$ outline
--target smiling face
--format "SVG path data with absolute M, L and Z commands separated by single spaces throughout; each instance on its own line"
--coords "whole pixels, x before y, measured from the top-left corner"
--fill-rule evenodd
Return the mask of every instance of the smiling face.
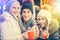
M 15 1 L 17 2 L 12 3 L 11 7 L 10 8 L 10 12 L 14 14 L 16 16 L 18 16 L 20 14 L 20 10 L 21 8 L 19 2 Z
M 47 21 L 46 17 L 42 16 L 37 16 L 37 22 L 41 27 L 45 27 L 47 25 Z
M 27 9 L 23 9 L 22 14 L 23 18 L 25 22 L 29 20 L 32 16 L 32 14 L 31 10 Z

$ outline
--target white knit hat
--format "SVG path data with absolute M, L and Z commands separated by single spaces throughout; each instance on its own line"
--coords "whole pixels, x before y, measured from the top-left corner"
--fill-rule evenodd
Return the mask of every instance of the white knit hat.
M 51 19 L 51 15 L 49 11 L 43 9 L 41 10 L 40 11 L 37 16 L 43 16 L 47 18 L 48 22 L 48 25 L 50 23 Z

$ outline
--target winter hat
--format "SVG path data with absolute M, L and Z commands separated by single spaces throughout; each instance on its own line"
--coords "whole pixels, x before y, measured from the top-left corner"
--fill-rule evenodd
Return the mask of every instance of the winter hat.
M 50 23 L 51 19 L 51 15 L 49 11 L 43 9 L 41 10 L 40 11 L 37 15 L 38 16 L 43 16 L 47 18 L 48 22 L 48 25 Z
M 6 6 L 6 11 L 9 11 L 12 4 L 13 3 L 17 1 L 9 1 L 9 2 L 8 1 Z M 18 1 L 17 2 L 18 2 Z
M 31 10 L 32 14 L 33 12 L 33 7 L 31 2 L 27 1 L 23 3 L 21 10 L 21 15 L 23 10 L 23 9 L 27 9 Z

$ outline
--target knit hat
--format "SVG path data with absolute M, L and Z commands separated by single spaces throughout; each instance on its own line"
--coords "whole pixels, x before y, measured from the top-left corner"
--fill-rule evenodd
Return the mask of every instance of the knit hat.
M 51 19 L 51 15 L 49 11 L 43 9 L 41 10 L 40 11 L 37 15 L 38 16 L 43 16 L 47 18 L 48 22 L 48 25 L 50 23 Z
M 23 3 L 21 10 L 21 15 L 23 10 L 23 9 L 27 9 L 31 10 L 32 14 L 33 12 L 33 7 L 31 2 L 27 1 Z
M 9 1 L 9 2 L 8 1 L 6 6 L 6 11 L 9 11 L 12 4 L 13 3 L 17 1 Z M 18 1 L 17 2 L 18 2 Z

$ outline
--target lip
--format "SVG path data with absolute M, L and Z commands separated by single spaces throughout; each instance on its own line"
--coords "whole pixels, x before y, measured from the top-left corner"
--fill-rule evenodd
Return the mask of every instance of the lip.
M 24 18 L 29 18 L 26 16 L 24 16 Z
M 14 14 L 17 14 L 15 11 Z

